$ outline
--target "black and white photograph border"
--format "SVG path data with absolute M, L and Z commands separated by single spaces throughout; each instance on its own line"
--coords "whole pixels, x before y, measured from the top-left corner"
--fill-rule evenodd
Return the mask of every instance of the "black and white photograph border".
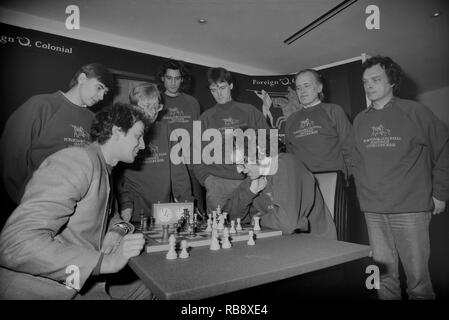
M 263 89 L 274 98 L 285 98 L 271 109 L 281 135 L 285 134 L 286 105 L 294 102 L 286 98 L 294 87 L 295 72 L 308 68 L 319 71 L 325 80 L 323 92 L 326 100 L 341 105 L 350 122 L 371 105 L 365 94 L 362 81 L 362 63 L 375 55 L 389 56 L 402 67 L 404 77 L 398 97 L 419 102 L 430 110 L 445 126 L 449 126 L 449 12 L 449 2 L 445 0 L 227 0 L 120 1 L 116 0 L 10 0 L 0 2 L 0 134 L 12 113 L 33 95 L 67 90 L 69 80 L 80 66 L 95 62 L 105 65 L 114 75 L 117 87 L 94 107 L 95 112 L 116 102 L 128 102 L 129 88 L 144 82 L 158 83 L 159 66 L 169 58 L 185 61 L 191 72 L 192 84 L 189 93 L 199 101 L 202 113 L 216 104 L 206 79 L 209 67 L 224 67 L 232 73 L 234 81 L 233 99 L 248 103 L 263 111 L 262 102 L 257 93 Z M 287 264 L 281 267 L 284 277 L 273 277 L 260 263 L 257 278 L 250 279 L 248 287 L 230 283 L 226 290 L 217 289 L 206 298 L 207 303 L 225 309 L 226 301 L 236 301 L 251 295 L 262 306 L 274 296 L 292 300 L 307 299 L 313 300 L 330 299 L 369 301 L 377 299 L 377 269 L 373 266 L 365 219 L 359 208 L 354 185 L 347 181 L 352 197 L 336 204 L 342 195 L 335 193 L 335 211 L 339 210 L 337 230 L 342 250 L 347 250 L 348 257 L 334 257 L 335 263 L 322 263 L 328 267 L 323 270 Z M 449 213 L 446 205 L 445 211 L 432 217 L 429 228 L 430 244 L 429 270 L 437 300 L 447 300 L 449 296 L 449 258 L 448 241 Z M 0 220 L 2 228 L 15 206 L 6 193 L 2 180 L 1 192 L 4 206 Z M 170 289 L 156 280 L 151 282 L 152 290 L 163 298 L 171 298 L 163 290 L 167 289 L 176 296 L 176 283 Z M 241 248 L 246 256 L 269 259 L 269 254 L 260 249 L 266 239 L 257 239 L 253 254 Z M 149 263 L 139 256 L 130 263 L 141 278 L 149 277 L 141 268 Z M 184 303 L 176 309 L 180 316 L 203 310 Z M 196 257 L 195 248 L 187 259 L 170 261 L 171 264 L 189 264 Z M 231 309 L 237 312 L 253 312 L 258 308 L 248 305 Z M 406 285 L 404 270 L 400 267 L 400 282 Z M 216 251 L 216 255 L 227 254 L 236 248 Z M 303 274 L 293 275 L 291 268 L 301 268 Z M 159 264 L 168 263 L 165 258 L 160 261 L 152 258 L 151 263 Z M 223 257 L 219 257 L 210 261 L 211 267 Z M 342 243 L 354 244 L 353 252 Z M 212 253 L 199 251 L 198 256 L 207 256 Z M 402 298 L 407 299 L 406 289 L 402 288 Z

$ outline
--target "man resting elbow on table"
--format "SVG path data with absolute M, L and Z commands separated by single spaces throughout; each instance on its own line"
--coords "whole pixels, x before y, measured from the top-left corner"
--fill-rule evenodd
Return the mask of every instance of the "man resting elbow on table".
M 284 153 L 266 156 L 259 152 L 257 161 L 249 161 L 244 151 L 248 149 L 235 147 L 235 160 L 238 172 L 243 172 L 246 176 L 245 180 L 241 181 L 221 179 L 215 194 L 211 195 L 210 199 L 215 207 L 219 205 L 229 214 L 229 219 L 233 220 L 240 217 L 243 223 L 251 221 L 253 215 L 261 216 L 260 224 L 264 227 L 281 230 L 285 234 L 291 234 L 297 232 L 304 232 L 332 239 L 337 239 L 335 226 L 329 210 L 325 204 L 323 198 L 313 175 L 306 169 L 302 163 L 295 159 L 292 155 Z

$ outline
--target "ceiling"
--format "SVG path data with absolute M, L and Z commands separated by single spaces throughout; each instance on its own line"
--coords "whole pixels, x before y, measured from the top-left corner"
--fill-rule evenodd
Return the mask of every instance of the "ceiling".
M 362 53 L 388 55 L 399 63 L 416 85 L 418 92 L 425 92 L 449 85 L 449 0 L 359 0 L 341 12 L 290 45 L 283 44 L 284 40 L 341 2 L 342 0 L 160 0 L 130 0 L 124 1 L 102 0 L 15 0 L 0 2 L 1 8 L 56 21 L 66 21 L 65 7 L 70 4 L 79 5 L 81 16 L 81 27 L 147 43 L 161 45 L 177 52 L 188 52 L 193 56 L 214 58 L 224 62 L 224 66 L 236 72 L 271 75 L 292 73 L 302 68 L 320 66 L 358 56 Z M 377 5 L 380 10 L 380 30 L 368 30 L 365 26 L 365 21 L 369 15 L 364 12 L 368 5 Z M 436 19 L 431 17 L 435 11 L 441 11 L 442 15 Z M 236 70 L 235 64 L 247 66 L 247 70 Z M 178 55 L 177 58 L 201 64 L 200 57 L 196 62 Z M 208 22 L 202 25 L 197 22 L 198 18 L 205 18 Z

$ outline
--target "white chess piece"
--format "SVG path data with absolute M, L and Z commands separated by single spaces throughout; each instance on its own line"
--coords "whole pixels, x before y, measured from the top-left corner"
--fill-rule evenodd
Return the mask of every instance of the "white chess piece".
M 181 243 L 182 250 L 179 256 L 179 257 L 184 259 L 189 257 L 189 254 L 187 250 L 187 240 L 182 240 Z
M 229 230 L 227 227 L 224 229 L 223 238 L 222 248 L 227 249 L 232 247 L 232 246 L 229 240 Z
M 241 231 L 242 229 L 241 223 L 241 219 L 239 218 L 237 218 L 237 224 L 236 229 L 237 231 Z
M 250 230 L 249 233 L 249 238 L 247 244 L 250 245 L 255 245 L 254 236 L 254 234 L 252 230 Z
M 260 225 L 260 216 L 254 216 L 254 226 L 253 230 L 255 231 L 259 231 L 261 230 Z
M 214 229 L 212 230 L 217 229 L 218 226 L 216 218 L 213 218 L 212 225 L 212 229 Z
M 172 260 L 173 259 L 177 259 L 177 257 L 178 257 L 175 249 L 176 243 L 176 238 L 173 233 L 171 235 L 169 238 L 169 250 L 166 255 L 166 259 Z
M 211 223 L 212 225 L 211 219 L 208 219 L 207 222 L 207 228 L 204 230 L 207 232 L 211 232 L 212 230 L 212 228 Z
M 219 217 L 219 221 L 217 227 L 218 230 L 223 230 L 224 228 L 224 219 L 223 215 L 220 215 Z
M 231 223 L 230 234 L 235 234 L 236 232 L 235 225 L 235 221 L 233 220 L 231 220 Z
M 220 245 L 218 239 L 218 233 L 216 229 L 213 229 L 212 233 L 210 246 L 210 250 L 218 250 L 220 249 Z
M 218 214 L 221 214 L 222 210 L 221 211 L 221 207 L 222 206 L 218 205 L 216 210 Z

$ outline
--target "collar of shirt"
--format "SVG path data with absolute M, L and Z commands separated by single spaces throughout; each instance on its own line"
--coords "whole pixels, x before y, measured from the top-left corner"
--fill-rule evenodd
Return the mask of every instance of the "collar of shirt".
M 317 101 L 316 102 L 309 105 L 308 106 L 302 105 L 304 109 L 310 108 L 319 104 L 323 101 L 319 100 Z
M 92 142 L 90 145 L 97 153 L 99 155 L 101 160 L 104 164 L 106 168 L 109 175 L 111 175 L 112 169 L 113 168 L 111 165 L 107 164 L 103 154 L 101 150 L 100 145 L 96 142 Z
M 391 107 L 395 102 L 396 101 L 395 97 L 392 97 L 383 107 L 383 108 L 379 110 L 381 110 Z M 376 110 L 373 103 L 372 101 L 370 105 L 365 111 L 367 113 L 372 110 Z

